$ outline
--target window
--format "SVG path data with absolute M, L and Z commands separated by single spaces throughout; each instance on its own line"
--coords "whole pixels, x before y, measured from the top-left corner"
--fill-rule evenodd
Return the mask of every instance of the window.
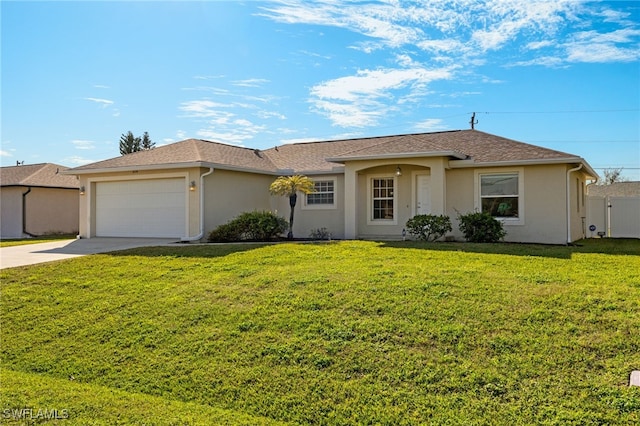
M 307 195 L 307 205 L 334 205 L 334 180 L 324 180 L 322 181 L 315 181 L 314 186 L 315 192 Z
M 480 189 L 481 211 L 490 213 L 493 217 L 508 218 L 520 218 L 520 181 L 518 173 L 503 173 L 499 174 L 480 174 Z
M 305 195 L 304 202 L 301 209 L 312 210 L 329 210 L 336 209 L 339 200 L 337 198 L 337 186 L 336 179 L 331 177 L 324 177 L 321 179 L 314 179 L 314 188 L 315 192 Z
M 372 181 L 372 220 L 394 220 L 394 178 L 373 178 Z

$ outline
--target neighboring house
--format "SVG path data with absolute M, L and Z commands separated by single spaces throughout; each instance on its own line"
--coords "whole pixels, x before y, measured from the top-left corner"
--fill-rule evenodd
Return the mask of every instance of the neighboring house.
M 35 236 L 60 233 L 67 234 L 77 234 L 79 227 L 79 190 L 78 179 L 74 176 L 62 174 L 66 167 L 49 163 L 4 167 L 0 168 L 0 237 L 5 238 L 17 238 L 30 235 Z
M 201 140 L 192 139 L 75 168 L 65 172 L 79 176 L 81 187 L 86 189 L 80 203 L 80 235 L 85 238 L 99 236 L 175 237 L 185 240 L 200 240 L 211 230 L 246 211 L 269 210 L 286 217 L 289 211 L 288 198 L 269 195 L 269 185 L 279 175 L 305 174 L 315 180 L 317 192 L 298 199 L 294 236 L 307 238 L 312 229 L 326 228 L 337 239 L 400 239 L 407 220 L 417 214 L 446 214 L 452 218 L 454 238 L 463 238 L 457 227 L 457 214 L 481 210 L 489 212 L 504 222 L 508 241 L 550 243 L 565 243 L 585 237 L 585 187 L 587 181 L 597 179 L 597 175 L 585 160 L 578 156 L 515 141 L 475 130 L 452 131 L 282 145 L 265 150 L 250 149 Z
M 636 181 L 629 182 L 617 182 L 606 185 L 600 185 L 592 184 L 587 187 L 588 199 L 588 209 L 587 220 L 589 228 L 588 236 L 592 237 L 599 236 L 622 238 L 640 238 L 640 182 Z

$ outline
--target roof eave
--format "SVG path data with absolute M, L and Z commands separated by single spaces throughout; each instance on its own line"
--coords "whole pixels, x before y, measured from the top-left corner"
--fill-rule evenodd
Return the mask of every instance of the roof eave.
M 587 161 L 580 157 L 563 157 L 565 158 L 542 159 L 516 160 L 485 162 L 477 162 L 471 159 L 463 160 L 453 160 L 449 162 L 449 168 L 493 167 L 517 166 L 536 165 L 563 164 L 582 164 L 589 177 L 597 179 L 598 175 L 588 163 Z
M 69 169 L 60 173 L 70 175 L 100 174 L 107 173 L 127 172 L 134 171 L 145 171 L 171 169 L 187 168 L 200 167 L 208 167 L 206 166 L 202 166 L 203 162 L 190 162 L 186 163 L 155 164 L 147 165 L 131 165 L 111 167 L 102 167 L 81 169 L 77 168 Z
M 325 160 L 329 162 L 340 163 L 344 163 L 350 161 L 384 159 L 420 158 L 429 157 L 452 157 L 457 158 L 462 161 L 468 157 L 464 154 L 454 151 L 428 151 L 426 152 L 395 153 L 352 156 L 345 156 L 326 158 Z
M 175 163 L 144 165 L 133 165 L 114 167 L 95 168 L 83 169 L 69 169 L 60 173 L 70 175 L 85 175 L 111 173 L 139 171 L 168 170 L 196 168 L 210 168 L 235 171 L 255 173 L 276 175 L 281 173 L 281 171 L 254 168 L 238 166 L 209 162 L 187 162 L 183 163 Z
M 77 190 L 80 188 L 77 186 L 69 186 L 47 185 L 37 184 L 19 183 L 14 183 L 10 184 L 4 184 L 0 185 L 0 187 L 5 188 L 13 187 L 34 188 L 59 189 L 70 190 Z

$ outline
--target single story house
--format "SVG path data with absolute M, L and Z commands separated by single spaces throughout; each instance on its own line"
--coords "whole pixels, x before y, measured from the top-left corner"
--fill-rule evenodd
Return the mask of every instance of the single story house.
M 49 163 L 28 165 L 20 165 L 0 168 L 0 237 L 5 238 L 18 238 L 31 235 L 36 236 L 50 234 L 76 234 L 79 229 L 79 188 L 78 179 L 74 176 L 63 174 L 67 167 Z
M 288 198 L 269 195 L 269 185 L 280 175 L 303 174 L 313 179 L 317 192 L 299 198 L 293 235 L 306 238 L 313 229 L 326 228 L 336 239 L 400 239 L 407 220 L 417 214 L 445 214 L 451 217 L 454 229 L 452 237 L 461 239 L 456 218 L 459 212 L 487 211 L 504 222 L 507 241 L 563 244 L 585 237 L 585 190 L 587 181 L 597 179 L 597 175 L 585 160 L 578 156 L 516 141 L 476 130 L 450 131 L 280 145 L 266 150 L 251 149 L 202 140 L 191 139 L 74 168 L 66 172 L 79 176 L 81 189 L 80 218 L 80 237 L 103 236 L 175 237 L 188 241 L 201 240 L 210 231 L 245 211 L 270 210 L 287 218 L 289 211 Z

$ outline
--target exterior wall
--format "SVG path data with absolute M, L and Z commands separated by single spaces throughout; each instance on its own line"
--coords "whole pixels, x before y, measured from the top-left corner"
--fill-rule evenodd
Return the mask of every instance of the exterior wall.
M 57 234 L 77 234 L 79 227 L 79 195 L 77 189 L 37 188 L 32 188 L 32 190 L 26 197 L 26 224 L 25 228 L 27 232 L 34 235 Z
M 449 216 L 451 221 L 452 229 L 451 235 L 457 240 L 464 240 L 463 234 L 459 230 L 458 213 L 464 214 L 475 211 L 474 198 L 475 191 L 474 182 L 474 169 L 468 169 L 450 169 L 446 171 L 446 181 L 448 190 L 446 196 L 446 210 L 445 214 Z
M 18 238 L 23 236 L 22 221 L 22 193 L 26 192 L 27 188 L 21 187 L 2 187 L 0 190 L 0 236 L 3 238 Z
M 80 195 L 79 208 L 79 235 L 83 238 L 90 238 L 96 236 L 96 219 L 95 214 L 96 210 L 95 195 L 96 185 L 100 182 L 113 181 L 134 180 L 155 179 L 173 177 L 183 177 L 187 186 L 193 181 L 196 185 L 194 192 L 187 190 L 186 214 L 187 222 L 185 226 L 188 233 L 184 237 L 195 236 L 200 232 L 200 203 L 199 199 L 200 183 L 200 176 L 209 170 L 205 168 L 187 168 L 183 169 L 176 169 L 141 171 L 133 171 L 110 173 L 103 173 L 92 175 L 79 175 L 79 186 L 85 188 L 85 195 Z
M 294 223 L 294 237 L 299 238 L 305 238 L 309 237 L 312 231 L 322 228 L 326 228 L 330 233 L 332 238 L 340 239 L 344 239 L 344 212 L 345 200 L 344 175 L 318 175 L 309 177 L 315 181 L 327 180 L 331 179 L 335 180 L 334 193 L 334 206 L 330 208 L 315 208 L 305 205 L 306 196 L 303 194 L 298 194 L 297 204 L 295 208 Z M 278 212 L 288 220 L 290 209 L 287 197 L 278 197 L 284 199 L 279 201 L 280 206 Z
M 507 172 L 519 169 L 524 180 L 523 191 L 523 211 L 521 224 L 514 224 L 504 221 L 504 229 L 508 232 L 504 241 L 557 244 L 567 244 L 566 183 L 568 166 L 564 165 L 548 165 L 483 169 L 452 169 L 447 171 L 447 213 L 452 219 L 453 234 L 456 239 L 464 239 L 458 228 L 459 224 L 457 220 L 458 213 L 469 213 L 480 209 L 480 205 L 473 201 L 479 190 L 475 181 L 475 176 L 478 171 Z M 572 240 L 583 238 L 584 232 L 583 219 L 586 215 L 586 207 L 583 203 L 582 191 L 584 180 L 584 174 L 573 172 L 570 177 L 571 236 Z
M 570 241 L 572 242 L 581 239 L 586 238 L 588 225 L 586 222 L 587 211 L 586 186 L 585 174 L 581 171 L 570 172 L 569 180 L 570 220 Z M 565 236 L 565 243 L 568 243 L 568 236 Z M 565 168 L 565 176 L 569 168 Z
M 30 192 L 25 197 L 26 218 L 25 229 L 27 233 L 34 235 L 56 234 L 60 233 L 69 234 L 74 234 L 78 232 L 79 222 L 79 197 L 77 189 L 48 188 L 32 187 Z M 6 187 L 1 190 L 2 209 L 1 218 L 1 235 L 5 238 L 15 238 L 23 236 L 23 194 L 28 191 L 29 187 Z
M 205 193 L 205 232 L 204 239 L 214 229 L 218 226 L 228 222 L 243 212 L 260 211 L 273 211 L 278 210 L 279 215 L 284 215 L 277 204 L 273 203 L 269 191 L 270 184 L 276 179 L 272 176 L 216 169 L 211 175 L 205 177 L 204 189 Z M 286 218 L 288 219 L 288 204 L 287 202 Z

